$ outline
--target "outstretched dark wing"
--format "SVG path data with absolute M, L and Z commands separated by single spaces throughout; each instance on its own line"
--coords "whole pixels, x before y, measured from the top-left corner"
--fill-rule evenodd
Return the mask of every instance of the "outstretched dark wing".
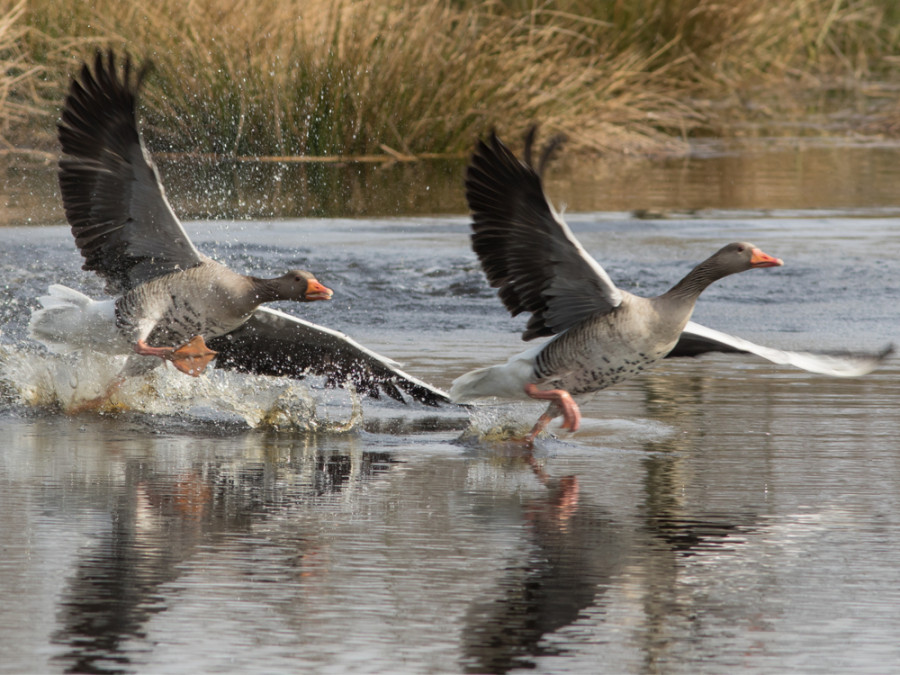
M 526 136 L 525 161 L 521 161 L 492 133 L 487 142 L 479 141 L 468 168 L 465 183 L 467 200 L 473 217 L 472 244 L 491 286 L 496 287 L 505 306 L 514 316 L 524 311 L 533 314 L 522 337 L 526 340 L 559 333 L 593 314 L 609 312 L 621 303 L 622 294 L 603 269 L 583 248 L 546 198 L 539 172 L 562 139 L 555 139 L 545 148 L 536 171 L 530 161 L 535 129 Z
M 130 59 L 126 56 L 120 74 L 112 50 L 105 55 L 98 51 L 92 71 L 88 64 L 84 64 L 78 77 L 73 79 L 58 128 L 63 155 L 59 165 L 59 182 L 67 219 L 85 262 L 82 268 L 99 273 L 105 280 L 107 292 L 117 294 L 158 276 L 199 264 L 203 258 L 191 242 L 165 197 L 158 173 L 143 144 L 137 128 L 136 101 L 147 66 L 134 73 Z
M 340 386 L 349 381 L 361 393 L 377 399 L 383 394 L 405 403 L 403 393 L 422 403 L 433 406 L 450 400 L 446 393 L 402 371 L 396 363 L 362 346 L 341 332 L 326 328 L 273 309 L 259 307 L 245 324 L 228 335 L 208 341 L 210 348 L 218 352 L 215 367 L 259 374 L 302 378 L 308 374 L 326 376 L 328 386 Z
M 810 372 L 841 377 L 851 377 L 864 375 L 872 371 L 894 352 L 892 345 L 877 353 L 859 353 L 833 354 L 786 351 L 763 346 L 701 325 L 691 321 L 686 326 L 676 346 L 666 357 L 693 357 L 712 352 L 737 353 L 750 353 L 780 365 L 790 365 Z

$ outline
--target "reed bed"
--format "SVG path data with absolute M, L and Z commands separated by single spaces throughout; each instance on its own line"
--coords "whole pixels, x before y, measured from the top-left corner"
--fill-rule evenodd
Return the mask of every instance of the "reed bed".
M 680 151 L 691 134 L 713 133 L 751 108 L 747 102 L 777 91 L 852 90 L 868 80 L 897 77 L 900 12 L 891 0 L 625 0 L 605 3 L 583 0 L 252 0 L 161 0 L 151 3 L 128 0 L 0 0 L 0 132 L 7 147 L 53 148 L 54 124 L 69 78 L 81 60 L 98 48 L 111 47 L 154 62 L 142 109 L 146 133 L 155 151 L 211 153 L 220 156 L 388 156 L 398 159 L 432 153 L 455 155 L 469 149 L 474 138 L 492 128 L 513 136 L 537 120 L 549 131 L 566 133 L 574 147 L 597 152 L 659 153 Z

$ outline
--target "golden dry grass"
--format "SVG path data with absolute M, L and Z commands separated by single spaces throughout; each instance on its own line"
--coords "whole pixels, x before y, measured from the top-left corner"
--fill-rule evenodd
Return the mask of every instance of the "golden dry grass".
M 30 62 L 22 48 L 23 39 L 27 31 L 22 20 L 25 13 L 25 0 L 20 0 L 3 10 L 0 16 L 0 150 L 8 152 L 16 146 L 9 136 L 12 129 L 35 117 L 40 117 L 47 112 L 40 104 L 42 99 L 36 90 L 36 82 L 41 72 L 41 67 Z
M 460 153 L 490 127 L 515 136 L 534 120 L 569 136 L 573 146 L 587 150 L 644 153 L 677 151 L 690 133 L 714 131 L 743 107 L 751 88 L 819 88 L 823 81 L 859 82 L 874 75 L 896 75 L 898 63 L 890 58 L 900 40 L 890 0 L 620 0 L 606 4 L 582 0 L 452 0 L 161 0 L 151 3 L 128 0 L 0 0 L 0 133 L 20 144 L 53 148 L 53 121 L 69 78 L 81 60 L 97 48 L 111 46 L 157 64 L 148 84 L 143 111 L 153 149 L 238 155 L 336 155 Z M 727 101 L 726 106 L 710 106 L 708 101 Z

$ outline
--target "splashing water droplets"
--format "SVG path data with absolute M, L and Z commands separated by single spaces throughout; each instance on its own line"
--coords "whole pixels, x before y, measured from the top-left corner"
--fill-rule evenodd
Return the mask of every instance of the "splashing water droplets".
M 352 390 L 313 390 L 306 384 L 291 379 L 241 374 L 211 369 L 198 378 L 187 377 L 166 363 L 144 375 L 127 379 L 113 392 L 108 400 L 98 403 L 97 412 L 129 411 L 162 416 L 242 424 L 252 428 L 266 428 L 313 432 L 343 432 L 358 428 L 362 422 L 362 409 L 359 396 Z M 74 411 L 86 403 L 103 396 L 124 366 L 125 358 L 91 353 L 71 354 L 33 353 L 20 347 L 13 347 L 5 351 L 0 362 L 0 382 L 13 399 L 24 405 L 39 407 L 60 407 L 66 411 Z

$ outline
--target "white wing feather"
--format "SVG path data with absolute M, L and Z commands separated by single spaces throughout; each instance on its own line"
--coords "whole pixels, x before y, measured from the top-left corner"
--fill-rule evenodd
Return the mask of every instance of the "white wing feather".
M 694 336 L 753 354 L 776 364 L 793 366 L 810 372 L 839 377 L 856 377 L 870 373 L 894 351 L 892 345 L 878 354 L 831 354 L 789 351 L 759 345 L 744 339 L 715 330 L 690 321 L 682 333 L 687 336 Z

